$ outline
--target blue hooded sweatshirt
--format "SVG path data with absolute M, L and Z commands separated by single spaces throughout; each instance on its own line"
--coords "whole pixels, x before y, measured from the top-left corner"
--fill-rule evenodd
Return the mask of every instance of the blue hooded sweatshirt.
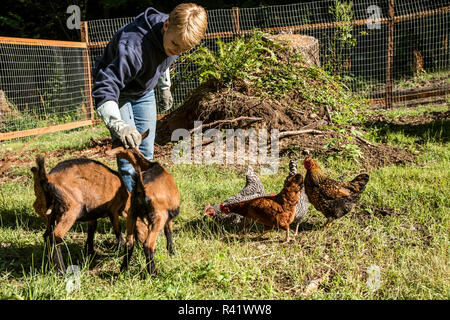
M 147 8 L 145 12 L 136 17 L 135 21 L 119 29 L 105 49 L 101 58 L 96 62 L 93 75 L 94 79 L 92 93 L 96 108 L 110 100 L 118 102 L 119 96 L 136 99 L 143 96 L 155 88 L 159 78 L 174 61 L 179 56 L 166 56 L 163 45 L 163 24 L 169 16 L 152 8 Z

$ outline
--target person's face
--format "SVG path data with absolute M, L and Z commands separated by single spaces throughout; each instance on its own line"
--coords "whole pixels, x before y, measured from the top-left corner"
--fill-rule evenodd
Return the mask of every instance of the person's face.
M 167 19 L 164 23 L 163 28 L 164 32 L 163 37 L 163 44 L 165 52 L 168 56 L 178 56 L 192 48 L 190 46 L 183 42 L 180 38 L 175 32 L 171 31 L 167 31 L 168 29 L 169 23 L 169 19 Z

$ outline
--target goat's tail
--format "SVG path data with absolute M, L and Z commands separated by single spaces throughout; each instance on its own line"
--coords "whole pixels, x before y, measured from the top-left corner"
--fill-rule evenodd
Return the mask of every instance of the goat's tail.
M 46 203 L 46 214 L 49 215 L 54 211 L 64 211 L 66 208 L 64 198 L 61 193 L 59 189 L 53 184 L 49 180 L 49 176 L 45 169 L 45 160 L 43 156 L 39 155 L 36 158 L 36 163 L 38 168 L 36 173 L 37 179 L 43 191 L 45 197 Z
M 48 183 L 48 177 L 47 173 L 45 169 L 45 159 L 43 156 L 39 155 L 36 158 L 36 163 L 38 168 L 37 171 L 38 177 L 41 184 L 44 183 Z

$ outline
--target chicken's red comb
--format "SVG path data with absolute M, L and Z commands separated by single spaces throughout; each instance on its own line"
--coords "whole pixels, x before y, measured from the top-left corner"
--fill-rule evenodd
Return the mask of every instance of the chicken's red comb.
M 207 213 L 208 209 L 211 208 L 210 204 L 207 204 L 207 205 L 204 210 L 204 213 Z
M 306 170 L 307 168 L 307 170 L 311 168 L 313 166 L 313 162 L 312 158 L 308 157 L 304 160 L 304 166 Z
M 220 207 L 221 212 L 224 206 L 224 203 L 222 203 L 221 202 Z

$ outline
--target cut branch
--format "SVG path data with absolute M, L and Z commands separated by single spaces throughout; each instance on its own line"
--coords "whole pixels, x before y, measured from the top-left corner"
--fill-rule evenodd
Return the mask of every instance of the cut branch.
M 332 120 L 331 113 L 329 108 L 330 107 L 326 105 L 325 108 L 326 114 L 329 121 L 329 122 L 333 122 Z
M 354 135 L 355 138 L 364 143 L 370 146 L 375 147 L 377 146 L 368 141 L 356 135 Z
M 241 120 L 256 121 L 260 121 L 264 119 L 260 117 L 248 117 L 243 116 L 233 119 L 229 119 L 219 120 L 206 124 L 203 125 L 199 127 L 195 127 L 188 132 L 192 133 L 196 130 L 200 129 L 209 128 L 211 127 L 219 124 L 230 123 L 236 122 Z
M 297 135 L 310 133 L 315 134 L 323 134 L 323 131 L 319 130 L 311 129 L 308 129 L 304 130 L 288 131 L 280 132 L 278 137 L 281 138 L 283 138 L 287 136 Z

